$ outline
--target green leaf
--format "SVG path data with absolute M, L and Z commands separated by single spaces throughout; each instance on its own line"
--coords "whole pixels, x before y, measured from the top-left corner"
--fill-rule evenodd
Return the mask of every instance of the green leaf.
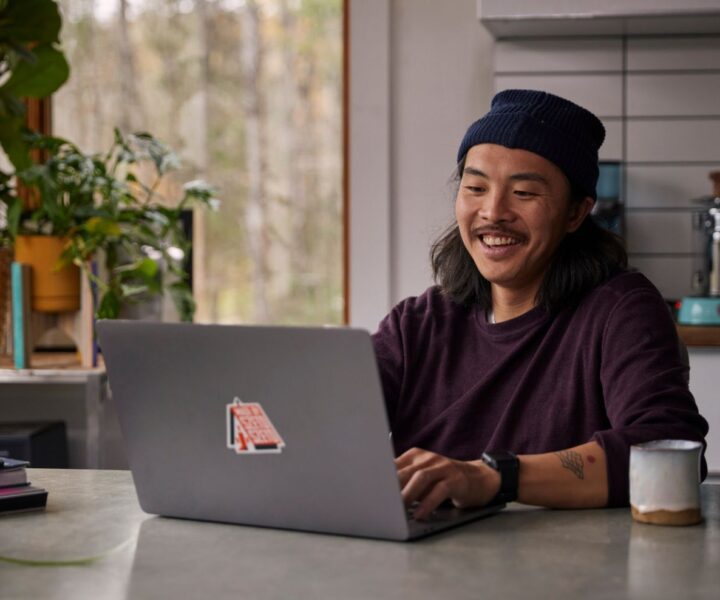
M 102 298 L 97 311 L 97 318 L 101 319 L 105 318 L 110 319 L 116 319 L 119 313 L 121 304 L 118 295 L 112 290 L 108 290 L 102 297 Z
M 10 0 L 0 10 L 0 39 L 7 39 L 25 42 L 48 43 L 58 42 L 61 25 L 61 19 L 58 6 L 54 0 Z
M 21 120 L 23 124 L 26 111 L 25 106 L 22 101 L 11 94 L 6 92 L 3 88 L 0 88 L 0 115 L 5 118 L 10 117 L 14 117 Z
M 58 89 L 69 77 L 69 66 L 62 52 L 48 45 L 43 45 L 32 49 L 36 59 L 34 63 L 22 61 L 14 68 L 10 78 L 2 89 L 19 97 L 29 97 L 40 98 L 48 96 Z
M 122 233 L 122 229 L 116 221 L 95 216 L 88 219 L 84 226 L 84 229 L 91 234 L 100 234 L 106 236 L 112 236 L 119 237 Z
M 123 284 L 121 287 L 123 296 L 126 298 L 130 298 L 144 294 L 148 292 L 148 286 L 144 285 L 127 285 Z
M 22 212 L 22 200 L 16 196 L 13 202 L 8 206 L 7 217 L 7 224 L 12 236 L 14 237 L 18 234 Z
M 0 144 L 11 162 L 17 170 L 21 170 L 29 168 L 32 164 L 27 146 L 24 142 L 22 133 L 23 127 L 22 119 L 18 118 L 0 119 Z
M 149 258 L 144 258 L 132 263 L 120 266 L 115 269 L 115 273 L 122 273 L 124 278 L 129 278 L 138 277 L 144 280 L 152 280 L 157 276 L 159 268 L 157 262 Z
M 142 274 L 143 278 L 150 279 L 156 277 L 159 268 L 157 262 L 149 258 L 143 260 L 138 264 L 137 269 L 138 273 Z
M 27 131 L 24 125 L 25 108 L 22 102 L 11 94 L 0 88 L 0 145 L 17 171 L 29 168 L 32 163 L 28 149 L 27 138 Z

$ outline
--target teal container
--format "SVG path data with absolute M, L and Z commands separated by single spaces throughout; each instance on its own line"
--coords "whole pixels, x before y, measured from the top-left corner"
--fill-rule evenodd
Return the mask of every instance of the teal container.
M 622 173 L 621 162 L 617 161 L 599 161 L 599 174 L 596 189 L 598 199 L 610 199 L 619 200 L 621 196 L 621 179 Z
M 700 297 L 684 297 L 681 301 L 681 305 L 679 310 L 677 319 L 679 324 L 690 325 L 720 326 L 720 298 Z

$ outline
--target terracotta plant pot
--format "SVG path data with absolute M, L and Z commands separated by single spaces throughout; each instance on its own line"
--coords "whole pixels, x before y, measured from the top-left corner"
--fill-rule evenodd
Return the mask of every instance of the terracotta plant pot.
M 66 243 L 65 239 L 60 237 L 37 235 L 30 236 L 17 236 L 15 242 L 15 261 L 32 266 L 32 309 L 37 312 L 52 313 L 77 311 L 80 307 L 80 270 L 72 264 L 57 270 L 57 265 Z

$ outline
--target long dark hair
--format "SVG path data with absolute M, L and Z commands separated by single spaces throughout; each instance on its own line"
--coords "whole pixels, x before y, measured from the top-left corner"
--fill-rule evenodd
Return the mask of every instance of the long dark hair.
M 589 214 L 577 230 L 567 234 L 558 247 L 549 265 L 537 294 L 536 303 L 551 312 L 577 304 L 583 296 L 606 280 L 614 273 L 627 269 L 627 254 L 621 238 L 597 225 Z M 430 255 L 434 279 L 444 293 L 448 295 L 456 302 L 463 305 L 479 304 L 482 309 L 491 309 L 492 305 L 490 282 L 481 274 L 463 243 L 458 225 L 453 223 L 433 244 Z M 580 203 L 585 198 L 583 194 L 571 189 L 571 203 Z M 459 184 L 464 164 L 462 160 L 453 179 Z

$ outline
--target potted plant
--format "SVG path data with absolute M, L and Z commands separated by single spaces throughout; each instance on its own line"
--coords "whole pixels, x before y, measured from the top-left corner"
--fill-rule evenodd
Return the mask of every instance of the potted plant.
M 16 195 L 3 199 L 7 206 L 8 231 L 15 240 L 22 234 L 61 236 L 64 240 L 59 266 L 74 265 L 83 270 L 100 293 L 96 313 L 97 318 L 116 318 L 124 305 L 168 291 L 171 295 L 181 319 L 191 321 L 195 308 L 184 265 L 190 244 L 183 231 L 181 217 L 183 211 L 199 206 L 215 206 L 214 190 L 203 181 L 192 181 L 183 185 L 179 200 L 171 202 L 160 192 L 167 183 L 167 175 L 180 165 L 176 155 L 151 134 L 141 133 L 125 136 L 115 129 L 114 142 L 105 154 L 86 154 L 69 141 L 60 138 L 36 135 L 30 138 L 31 147 L 44 152 L 48 159 L 17 172 L 18 179 L 37 196 L 39 201 L 31 212 L 24 212 L 21 200 Z
M 69 68 L 62 51 L 58 48 L 61 19 L 57 4 L 54 0 L 0 0 L 0 100 L 0 145 L 14 169 L 25 169 L 32 165 L 27 138 L 28 131 L 25 125 L 25 98 L 42 98 L 49 95 L 59 88 L 68 78 Z M 0 212 L 0 349 L 3 345 L 3 326 L 8 304 L 9 288 L 9 264 L 12 254 L 11 241 L 8 231 L 1 226 L 4 216 Z M 13 172 L 0 167 L 0 200 L 11 201 L 16 191 L 12 183 Z

